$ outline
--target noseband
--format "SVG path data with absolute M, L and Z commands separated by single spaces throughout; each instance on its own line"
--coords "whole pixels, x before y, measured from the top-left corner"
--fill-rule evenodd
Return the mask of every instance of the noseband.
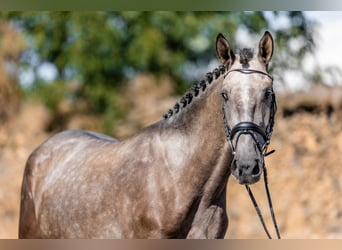
M 255 142 L 260 152 L 264 157 L 274 152 L 274 150 L 267 152 L 267 146 L 269 145 L 273 130 L 274 123 L 274 119 L 277 108 L 276 103 L 275 95 L 272 91 L 272 96 L 270 114 L 268 127 L 264 130 L 262 127 L 255 123 L 247 121 L 244 121 L 237 124 L 231 129 L 229 128 L 226 117 L 225 112 L 225 108 L 224 101 L 222 106 L 224 122 L 224 128 L 227 140 L 232 145 L 233 154 L 235 153 L 237 144 L 240 136 L 243 134 L 247 134 L 251 135 Z M 273 222 L 273 223 L 278 239 L 281 239 L 280 234 L 274 213 L 271 198 L 268 187 L 267 170 L 264 161 L 263 164 L 264 180 L 265 188 Z M 247 191 L 250 197 L 258 215 L 264 229 L 269 239 L 273 239 L 272 238 L 267 228 L 258 205 L 250 188 L 249 185 L 245 185 Z M 225 74 L 224 79 L 230 72 L 238 72 L 244 74 L 253 74 L 255 73 L 264 75 L 268 77 L 273 81 L 273 77 L 267 73 L 262 71 L 250 69 L 234 69 L 229 71 Z M 255 135 L 255 133 L 260 135 L 264 139 L 261 143 Z M 234 147 L 233 140 L 236 135 L 238 136 Z

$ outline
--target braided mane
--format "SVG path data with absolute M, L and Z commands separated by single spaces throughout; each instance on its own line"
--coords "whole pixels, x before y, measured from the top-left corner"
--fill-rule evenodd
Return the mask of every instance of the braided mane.
M 169 111 L 162 116 L 166 120 L 176 114 L 180 112 L 181 108 L 184 108 L 190 104 L 194 98 L 195 98 L 199 95 L 200 91 L 204 92 L 207 88 L 208 84 L 210 84 L 215 80 L 217 79 L 226 72 L 226 67 L 223 65 L 221 65 L 217 68 L 216 68 L 211 72 L 206 73 L 206 75 L 204 79 L 200 80 L 200 82 L 195 84 L 192 86 L 191 90 L 187 91 L 179 101 L 175 104 L 173 108 L 168 110 Z

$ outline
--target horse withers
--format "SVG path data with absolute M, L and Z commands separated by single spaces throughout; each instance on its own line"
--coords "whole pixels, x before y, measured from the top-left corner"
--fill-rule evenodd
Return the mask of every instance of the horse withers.
M 241 184 L 252 184 L 258 181 L 263 171 L 264 152 L 272 132 L 275 102 L 272 86 L 272 77 L 266 72 L 273 53 L 273 40 L 270 32 L 265 32 L 259 43 L 256 55 L 249 49 L 243 49 L 235 55 L 229 43 L 220 33 L 217 37 L 216 50 L 222 65 L 211 72 L 180 99 L 164 116 L 161 120 L 147 127 L 130 137 L 122 141 L 97 133 L 78 130 L 70 130 L 59 133 L 49 138 L 31 153 L 26 164 L 22 185 L 19 230 L 19 238 L 224 238 L 227 229 L 226 196 L 227 182 L 231 172 Z

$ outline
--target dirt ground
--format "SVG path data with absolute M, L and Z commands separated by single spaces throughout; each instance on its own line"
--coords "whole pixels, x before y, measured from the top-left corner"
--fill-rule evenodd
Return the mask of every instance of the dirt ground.
M 270 149 L 276 149 L 276 153 L 267 157 L 267 164 L 270 190 L 276 215 L 280 229 L 283 238 L 342 238 L 342 128 L 341 117 L 342 109 L 342 94 L 341 89 L 327 90 L 322 95 L 322 91 L 317 91 L 317 95 L 310 94 L 309 101 L 303 102 L 307 95 L 284 96 L 279 98 L 275 128 Z M 31 103 L 22 103 L 20 111 L 0 128 L 0 238 L 17 238 L 17 231 L 21 180 L 26 159 L 32 150 L 50 135 L 45 130 L 50 117 L 49 113 L 43 105 Z M 137 129 L 159 119 L 164 112 L 175 103 L 177 97 L 170 97 L 170 89 L 168 81 L 163 85 L 153 85 L 148 77 L 143 76 L 132 83 L 131 90 L 140 92 L 140 99 L 131 100 L 129 104 L 132 110 L 126 123 L 117 128 L 117 135 L 123 137 Z M 238 184 L 232 176 L 228 185 L 228 212 L 230 220 L 226 238 L 266 238 L 253 206 L 244 187 Z M 263 183 L 259 182 L 252 187 L 270 230 L 274 236 L 266 199 Z M 71 127 L 82 127 L 82 119 L 75 119 L 69 123 Z

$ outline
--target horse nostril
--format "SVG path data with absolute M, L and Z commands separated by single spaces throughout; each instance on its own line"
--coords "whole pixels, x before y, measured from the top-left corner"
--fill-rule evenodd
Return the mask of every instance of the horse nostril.
M 254 166 L 252 171 L 252 175 L 259 175 L 260 174 L 260 170 L 257 160 Z

